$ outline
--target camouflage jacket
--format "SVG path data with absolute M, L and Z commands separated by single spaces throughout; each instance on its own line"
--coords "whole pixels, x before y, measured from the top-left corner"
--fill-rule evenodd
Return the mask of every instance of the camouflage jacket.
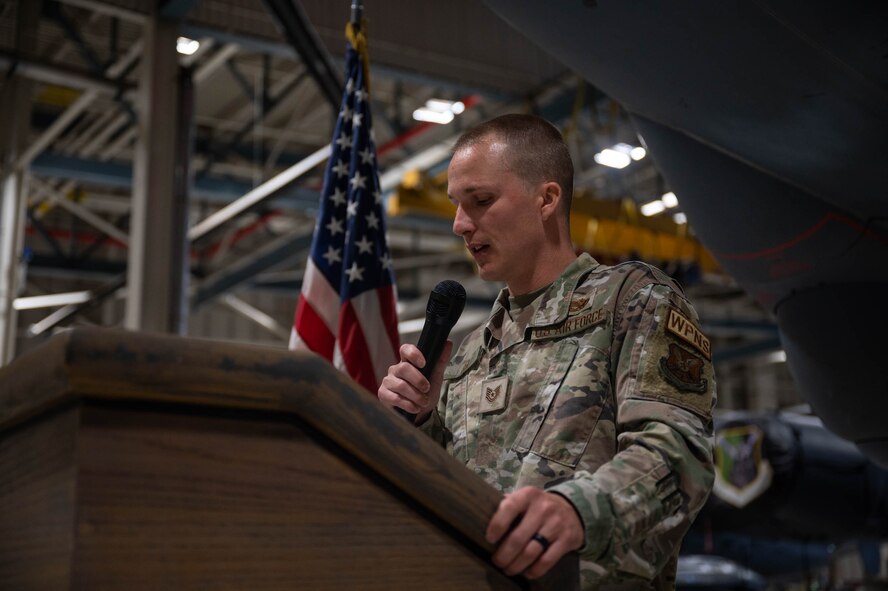
M 663 273 L 642 263 L 626 263 L 611 267 L 600 265 L 588 255 L 582 255 L 547 289 L 522 310 L 509 310 L 508 290 L 502 291 L 486 324 L 467 336 L 447 367 L 439 407 L 421 427 L 490 484 L 504 492 L 530 485 L 563 495 L 574 505 L 585 527 L 586 543 L 580 551 L 582 589 L 672 589 L 680 542 L 707 497 L 713 481 L 711 412 L 716 398 L 709 341 L 700 331 L 696 314 L 675 283 Z

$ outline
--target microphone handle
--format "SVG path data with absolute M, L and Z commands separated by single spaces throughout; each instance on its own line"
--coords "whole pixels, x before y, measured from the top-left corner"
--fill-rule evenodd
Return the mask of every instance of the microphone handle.
M 451 327 L 447 325 L 445 318 L 427 318 L 416 346 L 423 355 L 426 362 L 424 367 L 420 368 L 420 372 L 427 380 L 432 375 L 446 343 Z M 396 411 L 412 423 L 415 423 L 416 415 L 396 406 Z

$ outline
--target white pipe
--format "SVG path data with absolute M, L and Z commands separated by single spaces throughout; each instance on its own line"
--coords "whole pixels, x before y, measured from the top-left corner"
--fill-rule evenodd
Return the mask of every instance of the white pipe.
M 331 144 L 327 145 L 252 190 L 243 196 L 194 225 L 188 230 L 188 240 L 193 242 L 260 202 L 287 185 L 327 159 L 331 153 Z

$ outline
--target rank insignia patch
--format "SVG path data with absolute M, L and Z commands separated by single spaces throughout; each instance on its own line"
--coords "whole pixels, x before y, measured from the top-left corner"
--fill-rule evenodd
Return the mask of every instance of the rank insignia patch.
M 580 297 L 570 302 L 569 307 L 569 313 L 574 314 L 580 311 L 587 305 L 589 301 L 589 297 Z
M 707 380 L 702 375 L 705 362 L 697 356 L 674 343 L 669 343 L 669 349 L 668 356 L 662 357 L 659 361 L 660 372 L 667 381 L 681 391 L 703 393 L 707 390 Z
M 480 407 L 480 412 L 483 413 L 495 411 L 505 408 L 509 381 L 508 375 L 496 378 L 490 379 L 484 381 L 481 386 L 482 392 Z

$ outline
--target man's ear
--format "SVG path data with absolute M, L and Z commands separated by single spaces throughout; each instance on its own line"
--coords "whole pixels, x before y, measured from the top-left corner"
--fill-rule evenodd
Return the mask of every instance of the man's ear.
M 561 206 L 562 190 L 559 184 L 553 181 L 549 181 L 542 184 L 541 189 L 542 195 L 542 199 L 540 207 L 541 214 L 544 221 L 548 220 L 553 216 L 558 216 Z

